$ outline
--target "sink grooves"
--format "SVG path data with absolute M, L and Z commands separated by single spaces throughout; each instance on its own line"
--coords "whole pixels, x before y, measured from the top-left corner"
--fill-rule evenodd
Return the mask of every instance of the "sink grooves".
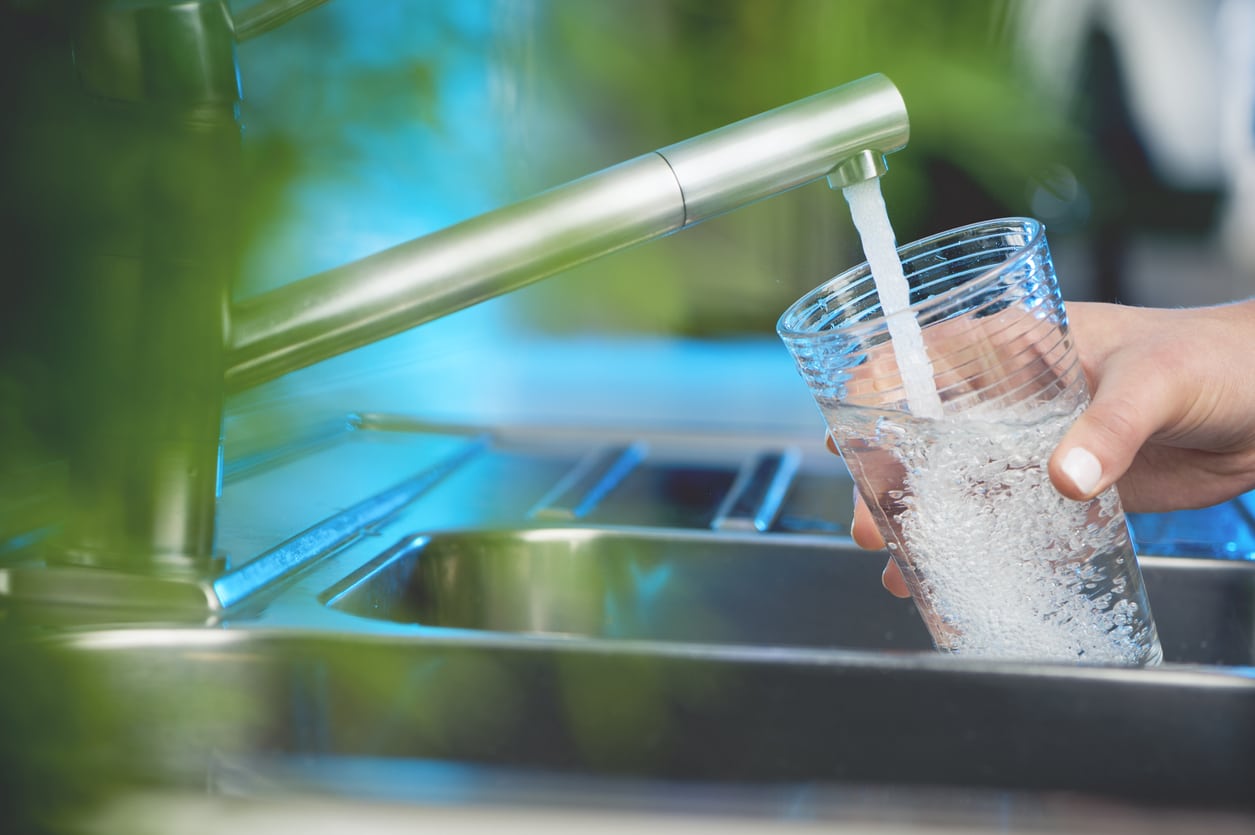
M 796 450 L 791 449 L 781 452 L 761 453 L 745 463 L 716 514 L 712 527 L 717 530 L 766 532 L 770 529 L 778 514 L 799 467 L 800 455 Z
M 213 590 L 224 609 L 237 604 L 253 593 L 314 560 L 358 538 L 402 509 L 467 461 L 488 447 L 487 436 L 471 440 L 454 453 L 424 471 L 356 504 L 291 538 L 240 567 L 224 574 L 213 583 Z
M 584 517 L 644 459 L 648 445 L 639 441 L 628 445 L 614 445 L 594 450 L 587 455 L 547 494 L 541 499 L 529 514 L 531 518 L 554 521 L 572 521 Z

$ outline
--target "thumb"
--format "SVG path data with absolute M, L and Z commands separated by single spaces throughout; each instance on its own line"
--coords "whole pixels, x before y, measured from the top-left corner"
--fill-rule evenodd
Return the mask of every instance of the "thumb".
M 1049 475 L 1056 489 L 1067 498 L 1081 500 L 1092 498 L 1118 481 L 1130 467 L 1142 446 L 1153 434 L 1166 425 L 1174 408 L 1171 388 L 1165 381 L 1165 376 L 1136 362 L 1105 369 L 1091 403 L 1064 436 L 1049 460 Z

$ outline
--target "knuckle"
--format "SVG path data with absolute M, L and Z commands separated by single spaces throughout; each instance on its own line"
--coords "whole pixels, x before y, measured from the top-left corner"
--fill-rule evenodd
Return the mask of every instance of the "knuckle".
M 1091 431 L 1098 434 L 1111 446 L 1118 448 L 1141 439 L 1142 431 L 1136 419 L 1138 408 L 1136 404 L 1127 398 L 1119 398 L 1115 400 L 1093 405 L 1085 414 L 1085 420 Z

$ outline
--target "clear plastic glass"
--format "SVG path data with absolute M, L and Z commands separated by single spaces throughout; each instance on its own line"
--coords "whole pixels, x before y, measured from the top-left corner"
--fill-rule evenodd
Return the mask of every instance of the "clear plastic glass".
M 1119 497 L 1114 487 L 1088 503 L 1063 498 L 1049 482 L 1046 464 L 1060 438 L 1088 402 L 1086 382 L 1073 346 L 1043 227 L 1032 219 L 1010 218 L 969 225 L 898 248 L 941 405 L 940 419 L 911 414 L 873 279 L 866 263 L 837 276 L 798 300 L 781 317 L 777 328 L 818 404 L 838 448 L 906 581 L 937 648 L 952 653 L 1032 660 L 1135 665 L 1158 664 L 1162 652 Z

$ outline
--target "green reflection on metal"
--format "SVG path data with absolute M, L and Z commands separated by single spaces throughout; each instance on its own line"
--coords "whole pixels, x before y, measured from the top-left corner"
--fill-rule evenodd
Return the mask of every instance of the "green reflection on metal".
M 120 728 L 111 696 L 101 688 L 82 659 L 44 644 L 18 638 L 5 613 L 0 612 L 0 669 L 5 683 L 0 688 L 0 797 L 5 798 L 0 809 L 0 830 L 16 833 L 70 833 L 102 803 L 135 778 L 116 754 Z
M 1028 213 L 1029 180 L 1051 163 L 1084 161 L 1084 145 L 1046 95 L 1027 79 L 1019 60 L 1017 16 L 1023 4 L 1004 0 L 921 3 L 904 0 L 727 0 L 649 0 L 628 4 L 551 0 L 538 6 L 549 18 L 525 43 L 539 57 L 521 86 L 532 91 L 540 118 L 519 133 L 531 139 L 519 181 L 538 185 L 738 119 L 870 72 L 884 72 L 902 91 L 911 120 L 910 144 L 892 157 L 882 187 L 901 242 L 992 215 Z M 602 260 L 527 290 L 531 316 L 557 331 L 638 330 L 708 336 L 771 332 L 775 317 L 800 293 L 862 258 L 842 198 L 817 185 L 724 217 L 668 240 Z

